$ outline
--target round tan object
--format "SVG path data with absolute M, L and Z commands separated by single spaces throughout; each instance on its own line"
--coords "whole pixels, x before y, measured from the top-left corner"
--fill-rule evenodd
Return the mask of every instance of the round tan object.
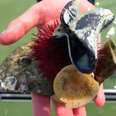
M 72 108 L 76 108 L 84 105 L 90 102 L 97 94 L 99 89 L 99 85 L 97 81 L 95 80 L 94 79 L 94 75 L 93 73 L 87 74 L 82 73 L 77 70 L 73 65 L 69 65 L 65 67 L 56 75 L 56 77 L 54 81 L 53 87 L 55 95 L 54 95 L 56 100 L 60 100 L 59 101 L 64 103 L 67 107 Z

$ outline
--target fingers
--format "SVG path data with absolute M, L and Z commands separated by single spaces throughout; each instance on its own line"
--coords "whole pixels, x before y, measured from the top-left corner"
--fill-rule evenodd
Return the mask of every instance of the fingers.
M 34 94 L 33 92 L 32 97 L 32 106 L 33 116 L 50 116 L 50 97 L 44 96 L 38 95 L 40 94 Z
M 50 116 L 50 97 L 38 95 L 39 94 L 32 94 L 32 104 L 33 116 Z M 64 104 L 58 102 L 52 99 L 56 115 L 57 116 L 86 116 L 86 112 L 85 107 L 82 107 L 73 109 L 73 110 L 68 108 L 64 106 Z
M 30 8 L 22 15 L 11 22 L 8 26 L 8 27 L 4 33 L 0 35 L 0 43 L 6 45 L 7 45 L 11 44 L 15 42 L 21 38 L 31 29 L 35 26 L 44 26 L 44 24 L 49 22 L 51 20 L 56 20 L 58 17 L 59 19 L 60 13 L 65 4 L 69 1 L 71 0 L 55 0 L 57 1 L 52 0 L 51 2 L 47 0 L 45 0 L 36 4 Z M 92 4 L 85 0 L 81 0 L 83 1 L 78 1 L 79 3 L 79 7 L 81 11 L 81 12 L 85 12 L 89 10 L 89 9 L 93 9 L 95 7 Z M 86 2 L 84 5 L 83 2 Z
M 36 26 L 41 27 L 43 27 L 45 23 L 47 23 L 52 20 L 52 21 L 57 19 L 60 15 L 59 10 L 61 10 L 65 4 L 63 3 L 66 3 L 66 0 L 60 1 L 60 2 L 57 0 L 56 1 L 52 0 L 52 1 L 45 0 L 43 1 L 38 3 L 34 5 L 30 8 L 23 14 L 11 22 L 8 26 L 4 33 L 0 34 L 0 44 L 7 45 L 11 44 L 15 42 L 21 38 L 31 29 Z M 70 0 L 67 0 L 68 1 Z
M 77 108 L 73 109 L 73 112 L 74 116 L 86 116 L 86 111 L 85 107 L 79 107 L 81 108 Z
M 37 14 L 42 14 L 43 14 L 42 12 L 42 8 L 43 4 L 40 2 L 37 4 L 36 4 L 30 8 L 23 14 L 14 20 L 9 24 L 7 28 L 4 32 L 5 33 L 0 34 L 0 43 L 6 45 L 12 44 L 13 43 L 20 39 L 22 37 L 31 29 L 35 26 L 40 24 L 41 22 L 42 24 L 42 20 L 39 18 L 43 18 L 42 17 L 43 16 L 41 15 L 41 17 Z
M 64 104 L 58 102 L 53 99 L 52 99 L 55 111 L 56 115 L 57 116 L 73 116 L 73 112 L 72 109 L 70 109 L 64 106 Z
M 101 84 L 100 87 L 97 97 L 94 99 L 95 104 L 100 107 L 101 106 L 103 106 L 105 102 L 105 97 L 103 89 L 103 84 Z

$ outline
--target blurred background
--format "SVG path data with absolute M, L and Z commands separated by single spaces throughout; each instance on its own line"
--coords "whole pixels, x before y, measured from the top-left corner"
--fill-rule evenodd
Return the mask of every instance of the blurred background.
M 34 0 L 0 0 L 0 32 L 3 32 L 7 26 L 10 22 L 21 14 L 27 9 L 31 6 L 37 2 Z M 0 116 L 32 116 L 32 109 L 31 102 L 30 100 L 26 101 L 1 101 L 0 99 Z M 87 105 L 87 112 L 88 116 L 116 116 L 116 104 L 115 102 L 109 103 L 111 102 L 107 103 L 102 107 L 100 108 L 95 105 L 96 104 L 91 103 Z M 25 36 L 25 37 L 16 43 L 12 45 L 8 46 L 1 46 L 0 44 L 0 65 L 6 57 L 16 48 L 24 43 L 28 42 L 33 38 L 32 33 L 34 33 L 36 32 L 36 28 L 32 30 Z M 95 3 L 96 7 L 102 7 L 107 8 L 112 10 L 115 15 L 116 13 L 116 9 L 115 4 L 116 6 L 116 0 L 108 0 L 110 1 L 104 0 L 96 0 Z M 104 86 L 105 89 L 111 89 L 115 90 L 116 88 L 116 77 L 114 74 L 111 78 L 105 81 Z M 105 39 L 109 38 L 109 35 L 107 34 L 111 33 L 115 34 L 115 32 L 116 24 L 115 26 L 116 21 L 116 19 L 113 24 L 107 29 L 102 33 L 102 43 Z M 53 107 L 51 111 L 52 112 L 52 116 L 54 116 Z

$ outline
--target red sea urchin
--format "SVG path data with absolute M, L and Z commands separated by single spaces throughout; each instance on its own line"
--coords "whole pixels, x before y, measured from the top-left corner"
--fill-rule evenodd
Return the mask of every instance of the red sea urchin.
M 38 61 L 37 67 L 43 71 L 46 77 L 47 76 L 50 80 L 52 83 L 54 79 L 54 78 L 59 71 L 65 66 L 71 64 L 68 53 L 67 40 L 62 38 L 63 39 L 51 39 L 52 33 L 53 33 L 55 28 L 59 25 L 58 21 L 54 21 L 54 23 L 50 24 L 46 26 L 45 26 L 39 30 L 38 34 L 36 34 L 36 38 L 34 43 L 32 47 L 32 55 L 34 59 Z

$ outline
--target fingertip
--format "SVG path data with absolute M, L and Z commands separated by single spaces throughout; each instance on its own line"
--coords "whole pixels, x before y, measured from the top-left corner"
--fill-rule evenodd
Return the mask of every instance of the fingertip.
M 104 105 L 106 100 L 105 99 L 105 95 L 103 89 L 103 84 L 101 84 L 100 87 L 98 94 L 94 100 L 95 104 L 99 107 L 103 106 Z
M 0 44 L 3 45 L 9 45 L 15 42 L 15 41 L 11 39 L 6 39 L 9 37 L 6 33 L 5 35 L 5 32 L 1 34 L 0 37 Z
M 97 96 L 94 100 L 95 104 L 99 107 L 102 107 L 105 103 L 105 97 L 99 97 Z

